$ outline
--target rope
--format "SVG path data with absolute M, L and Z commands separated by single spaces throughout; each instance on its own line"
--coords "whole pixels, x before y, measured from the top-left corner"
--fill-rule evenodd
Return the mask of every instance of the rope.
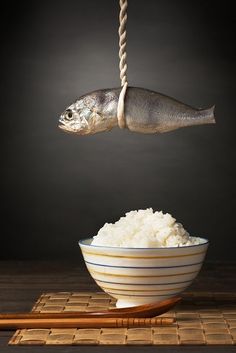
M 127 12 L 128 0 L 120 0 L 120 5 L 119 24 L 120 22 L 119 31 L 119 55 L 120 61 L 119 66 L 120 72 L 121 86 L 122 88 L 119 97 L 117 111 L 118 124 L 120 128 L 125 128 L 126 125 L 124 111 L 124 103 L 127 87 L 128 85 L 126 71 L 127 73 L 127 65 L 126 60 L 127 56 L 126 51 L 126 30 L 127 16 Z

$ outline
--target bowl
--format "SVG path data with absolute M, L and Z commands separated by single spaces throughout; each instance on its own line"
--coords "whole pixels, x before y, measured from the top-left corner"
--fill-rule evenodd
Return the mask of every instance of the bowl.
M 135 306 L 164 300 L 179 295 L 191 284 L 201 269 L 207 250 L 209 243 L 208 239 L 203 239 L 203 243 L 196 245 L 178 247 L 158 248 L 128 248 L 91 245 L 92 238 L 79 241 L 79 245 L 81 249 L 87 269 L 97 284 L 105 292 L 117 299 L 116 305 L 118 308 L 131 306 Z

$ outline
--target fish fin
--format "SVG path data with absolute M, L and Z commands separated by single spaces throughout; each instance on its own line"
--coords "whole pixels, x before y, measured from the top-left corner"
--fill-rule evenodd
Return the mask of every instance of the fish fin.
M 213 106 L 207 109 L 204 109 L 200 110 L 201 114 L 205 121 L 205 123 L 207 123 L 211 124 L 216 123 L 214 112 L 215 112 L 215 105 L 213 105 Z

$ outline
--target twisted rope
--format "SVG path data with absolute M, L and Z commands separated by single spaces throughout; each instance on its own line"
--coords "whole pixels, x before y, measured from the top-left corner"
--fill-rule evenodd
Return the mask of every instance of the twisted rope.
M 127 14 L 128 0 L 120 0 L 120 9 L 119 20 L 120 24 L 119 29 L 119 55 L 120 61 L 119 65 L 120 73 L 121 84 L 122 88 L 119 97 L 117 111 L 118 124 L 120 128 L 125 128 L 126 124 L 125 122 L 124 107 L 124 102 L 127 88 L 128 84 L 127 79 L 127 65 L 126 60 L 127 56 L 126 51 L 126 32 Z

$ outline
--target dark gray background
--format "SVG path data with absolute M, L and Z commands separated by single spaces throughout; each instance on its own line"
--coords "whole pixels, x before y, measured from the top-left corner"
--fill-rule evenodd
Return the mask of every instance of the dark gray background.
M 57 128 L 58 117 L 65 107 L 81 95 L 95 89 L 119 86 L 118 55 L 118 0 L 81 1 L 77 0 L 56 0 L 23 2 L 7 1 L 3 7 L 1 22 L 2 43 L 1 68 L 1 127 L 2 214 L 1 258 L 33 259 L 56 258 L 80 259 L 80 253 L 77 243 L 78 239 L 94 235 L 106 221 L 114 222 L 128 210 L 150 207 L 173 214 L 192 235 L 208 237 L 211 243 L 207 259 L 235 260 L 235 214 L 233 210 L 235 195 L 235 56 L 234 10 L 226 0 L 218 6 L 216 1 L 129 0 L 128 43 L 128 76 L 130 85 L 148 88 L 167 94 L 195 107 L 208 107 L 216 103 L 217 124 L 183 129 L 161 135 L 142 135 L 118 130 L 86 137 L 67 135 Z

